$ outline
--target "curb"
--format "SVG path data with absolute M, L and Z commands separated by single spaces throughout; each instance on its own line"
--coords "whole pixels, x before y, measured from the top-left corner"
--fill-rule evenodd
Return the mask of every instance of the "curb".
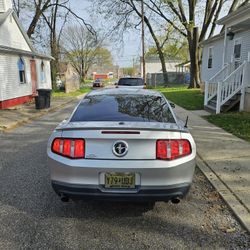
M 242 225 L 247 231 L 250 235 L 250 214 L 248 210 L 238 197 L 233 193 L 230 189 L 220 178 L 210 167 L 197 153 L 196 162 L 196 164 L 208 180 L 212 185 L 218 192 L 219 194 L 229 207 L 238 219 Z
M 31 121 L 35 120 L 37 118 L 41 117 L 46 114 L 53 112 L 54 112 L 65 106 L 73 101 L 78 99 L 78 97 L 76 98 L 72 98 L 64 103 L 55 106 L 48 109 L 41 110 L 39 113 L 35 114 L 32 116 L 31 117 L 22 119 L 12 123 L 10 125 L 6 126 L 4 126 L 0 127 L 0 133 L 2 133 L 7 132 L 20 126 L 24 124 L 26 124 L 30 122 Z

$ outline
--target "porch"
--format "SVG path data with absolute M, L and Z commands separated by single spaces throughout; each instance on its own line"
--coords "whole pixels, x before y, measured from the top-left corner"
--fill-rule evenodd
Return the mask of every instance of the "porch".
M 232 71 L 231 70 L 234 65 L 233 63 L 227 64 L 214 76 L 210 80 L 205 83 L 205 91 L 204 104 L 205 108 L 217 114 L 228 111 L 233 108 L 237 105 L 239 105 L 239 111 L 250 110 L 249 106 L 248 101 L 250 97 L 249 91 L 250 75 L 250 62 L 245 61 L 236 69 Z
M 220 41 L 223 43 L 222 60 L 222 68 L 208 80 L 205 83 L 205 88 L 204 107 L 210 111 L 214 112 L 217 114 L 228 111 L 232 109 L 236 109 L 240 111 L 250 111 L 250 44 L 250 18 L 249 14 L 250 8 L 250 4 L 245 5 L 234 12 L 226 16 L 218 21 L 218 24 L 224 25 L 224 39 Z M 212 50 L 209 58 L 212 64 Z

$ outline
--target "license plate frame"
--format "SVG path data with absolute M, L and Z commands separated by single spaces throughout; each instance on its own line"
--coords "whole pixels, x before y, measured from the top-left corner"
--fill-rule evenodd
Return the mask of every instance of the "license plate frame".
M 108 189 L 135 189 L 136 187 L 136 177 L 135 173 L 127 172 L 128 173 L 112 172 L 107 172 L 109 173 L 105 173 L 104 180 L 104 187 Z

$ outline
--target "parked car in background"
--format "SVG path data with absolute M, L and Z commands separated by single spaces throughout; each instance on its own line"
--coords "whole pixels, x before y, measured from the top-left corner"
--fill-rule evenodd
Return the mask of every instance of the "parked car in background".
M 96 79 L 93 83 L 93 88 L 98 87 L 103 87 L 104 86 L 103 81 L 102 79 Z
M 61 90 L 65 90 L 65 85 L 62 81 L 58 75 L 56 78 L 56 83 L 57 89 Z
M 141 89 L 145 87 L 144 80 L 142 78 L 136 77 L 122 77 L 124 78 L 120 78 L 118 82 L 116 87 L 119 88 L 137 88 L 135 89 L 141 88 Z
M 195 167 L 196 146 L 194 140 L 187 129 L 176 117 L 170 104 L 161 93 L 153 91 L 141 89 L 134 90 L 130 89 L 118 89 L 114 88 L 93 91 L 86 95 L 80 102 L 68 120 L 59 124 L 52 134 L 48 142 L 47 150 L 52 186 L 56 193 L 60 196 L 62 201 L 67 201 L 71 199 L 105 199 L 119 201 L 171 201 L 176 204 L 186 195 L 191 185 Z

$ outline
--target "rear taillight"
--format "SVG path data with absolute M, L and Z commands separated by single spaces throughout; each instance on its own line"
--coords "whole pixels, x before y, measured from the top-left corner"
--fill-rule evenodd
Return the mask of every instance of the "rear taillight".
M 172 160 L 186 156 L 191 154 L 192 153 L 191 146 L 189 141 L 185 139 L 174 139 L 172 140 L 157 140 L 156 145 L 156 157 L 157 159 L 166 160 Z
M 61 138 L 60 138 L 56 138 L 52 143 L 52 147 L 51 148 L 53 153 L 64 156 L 69 158 L 76 159 L 84 158 L 85 156 L 85 141 L 82 139 Z

